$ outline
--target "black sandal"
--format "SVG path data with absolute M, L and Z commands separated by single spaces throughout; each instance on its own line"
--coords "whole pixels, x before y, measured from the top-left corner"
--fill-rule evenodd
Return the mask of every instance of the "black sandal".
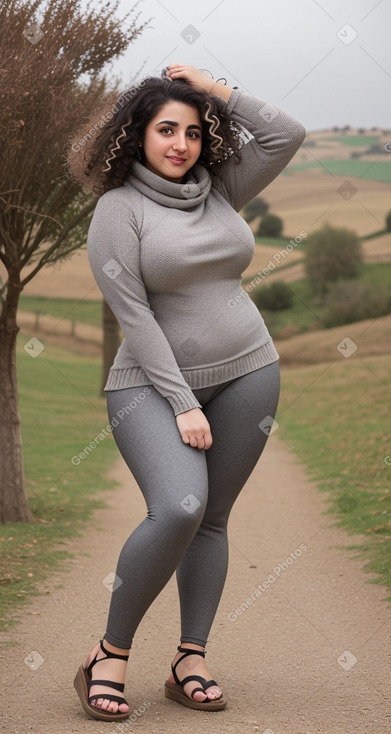
M 74 685 L 80 699 L 84 711 L 95 719 L 110 721 L 122 720 L 130 716 L 130 710 L 124 714 L 118 710 L 116 713 L 91 705 L 91 701 L 99 698 L 103 698 L 123 704 L 129 705 L 123 697 L 109 694 L 89 695 L 91 686 L 96 685 L 104 685 L 113 688 L 123 693 L 125 684 L 120 683 L 107 680 L 91 680 L 91 673 L 92 668 L 96 663 L 109 658 L 116 658 L 128 661 L 129 656 L 116 654 L 109 651 L 104 647 L 102 639 L 100 641 L 100 649 L 106 654 L 106 658 L 102 657 L 98 661 L 96 653 L 94 660 L 89 664 L 88 668 L 84 668 L 81 663 L 74 680 Z
M 213 680 L 207 680 L 201 676 L 191 675 L 180 681 L 176 673 L 176 667 L 186 656 L 196 654 L 205 657 L 205 651 L 184 648 L 178 646 L 177 651 L 184 653 L 175 664 L 171 666 L 173 676 L 176 682 L 175 684 L 168 681 L 165 684 L 165 694 L 166 698 L 177 701 L 190 708 L 199 710 L 210 711 L 216 711 L 224 709 L 227 704 L 222 695 L 215 699 L 210 699 L 202 701 L 198 701 L 193 698 L 193 694 L 198 691 L 205 693 L 209 687 L 219 685 Z M 191 698 L 184 693 L 183 686 L 192 681 L 197 681 L 201 683 L 202 687 L 195 687 L 191 694 Z

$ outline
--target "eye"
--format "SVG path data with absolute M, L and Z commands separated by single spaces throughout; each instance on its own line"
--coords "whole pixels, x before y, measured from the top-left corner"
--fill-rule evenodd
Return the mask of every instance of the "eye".
M 193 139 L 198 139 L 200 138 L 200 134 L 195 131 L 191 130 L 193 131 L 189 131 L 188 135 L 193 137 L 191 138 Z
M 160 129 L 160 132 L 166 134 L 168 132 L 172 132 L 172 128 L 168 127 L 167 127 Z

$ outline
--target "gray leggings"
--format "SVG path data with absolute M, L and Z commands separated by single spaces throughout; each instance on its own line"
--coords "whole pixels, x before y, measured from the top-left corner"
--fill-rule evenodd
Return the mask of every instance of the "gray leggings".
M 193 390 L 211 427 L 213 443 L 209 449 L 202 450 L 183 443 L 171 405 L 153 386 L 129 388 L 107 392 L 108 414 L 113 426 L 113 434 L 118 447 L 142 492 L 147 506 L 147 516 L 133 531 L 121 550 L 116 571 L 121 583 L 112 593 L 105 638 L 109 643 L 121 648 L 130 648 L 134 634 L 143 616 L 176 570 L 181 614 L 181 641 L 205 646 L 224 586 L 228 563 L 227 523 L 232 506 L 260 457 L 268 437 L 268 427 L 276 411 L 279 395 L 279 363 L 275 362 L 238 378 L 210 387 Z M 132 403 L 133 409 L 123 410 Z

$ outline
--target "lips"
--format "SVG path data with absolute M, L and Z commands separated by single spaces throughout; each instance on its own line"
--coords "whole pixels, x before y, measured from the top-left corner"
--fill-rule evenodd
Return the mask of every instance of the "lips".
M 172 156 L 167 156 L 167 159 L 173 163 L 173 164 L 178 165 L 182 164 L 182 163 L 186 162 L 186 159 L 180 157 Z

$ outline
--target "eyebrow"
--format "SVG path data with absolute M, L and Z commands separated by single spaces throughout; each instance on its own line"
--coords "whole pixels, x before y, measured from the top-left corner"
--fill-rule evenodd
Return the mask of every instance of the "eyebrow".
M 157 123 L 155 124 L 157 125 L 165 123 L 165 124 L 169 124 L 173 126 L 178 126 L 178 122 L 168 120 L 164 120 Z M 201 128 L 199 125 L 195 124 L 187 126 L 187 129 L 197 128 L 197 129 L 201 130 Z

